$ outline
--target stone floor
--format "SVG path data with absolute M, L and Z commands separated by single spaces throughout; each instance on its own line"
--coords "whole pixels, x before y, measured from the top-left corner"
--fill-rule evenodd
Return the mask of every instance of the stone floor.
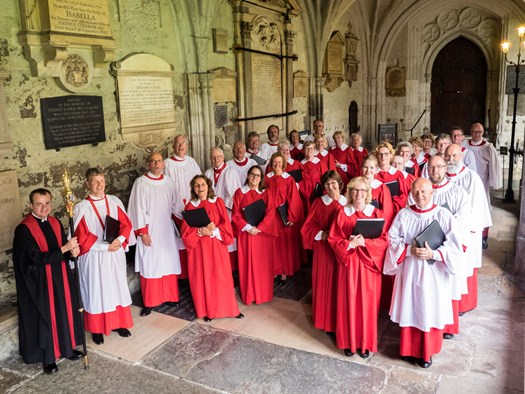
M 81 361 L 62 361 L 58 363 L 59 373 L 49 376 L 43 374 L 40 365 L 24 365 L 16 354 L 16 330 L 5 331 L 0 338 L 0 347 L 13 355 L 0 364 L 0 392 L 15 393 L 107 393 L 303 393 L 519 393 L 524 391 L 524 294 L 511 275 L 514 257 L 514 241 L 517 222 L 515 205 L 504 205 L 496 201 L 493 217 L 495 222 L 490 234 L 489 249 L 485 251 L 484 264 L 479 276 L 479 307 L 460 318 L 461 334 L 444 342 L 442 352 L 433 358 L 434 364 L 427 371 L 398 358 L 398 328 L 383 316 L 379 325 L 379 351 L 365 361 L 355 355 L 349 359 L 336 349 L 328 336 L 312 328 L 308 295 L 299 301 L 278 298 L 266 305 L 240 307 L 246 319 L 217 319 L 207 324 L 201 320 L 187 321 L 155 312 L 146 318 L 138 316 L 140 307 L 133 307 L 135 325 L 130 338 L 121 338 L 112 333 L 100 347 L 89 342 L 89 369 L 84 371 Z

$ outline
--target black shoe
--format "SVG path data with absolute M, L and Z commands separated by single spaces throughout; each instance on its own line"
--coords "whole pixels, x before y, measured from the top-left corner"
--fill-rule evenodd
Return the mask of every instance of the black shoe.
M 100 345 L 104 343 L 104 339 L 103 334 L 92 334 L 92 339 L 95 344 Z
M 353 351 L 352 353 L 350 349 L 344 349 L 344 352 L 345 356 L 350 357 L 354 355 Z
M 142 316 L 147 316 L 151 314 L 152 308 L 150 307 L 143 307 L 140 314 Z
M 482 247 L 483 249 L 487 249 L 488 247 L 488 241 L 487 239 L 483 239 L 482 242 Z
M 405 361 L 412 363 L 417 360 L 415 359 L 417 358 L 410 356 L 401 356 L 401 358 L 404 362 Z
M 455 336 L 452 334 L 448 333 L 444 333 L 443 336 L 444 339 L 451 339 Z
M 77 360 L 83 357 L 83 353 L 79 351 L 74 349 L 73 351 L 73 355 L 70 357 L 68 357 L 68 360 Z
M 214 319 L 207 317 L 209 316 L 204 316 L 203 320 L 206 322 L 210 322 Z
M 244 317 L 245 316 L 241 313 L 240 313 L 236 316 L 234 317 L 237 319 L 243 319 Z
M 357 352 L 360 357 L 364 359 L 368 358 L 370 354 L 369 355 L 369 351 L 367 350 L 363 353 L 361 349 L 357 349 Z
M 429 361 L 425 361 L 424 359 L 420 358 L 417 361 L 418 365 L 422 368 L 429 368 L 432 364 L 432 360 L 431 357 Z
M 173 307 L 177 307 L 179 306 L 179 302 L 177 301 L 175 302 L 167 302 L 166 304 L 169 306 Z
M 131 332 L 127 329 L 125 328 L 119 328 L 111 331 L 116 332 L 122 337 L 129 337 L 131 336 Z
M 56 363 L 45 364 L 44 362 L 43 367 L 43 372 L 47 374 L 51 374 L 57 372 L 58 372 L 58 368 L 56 364 Z

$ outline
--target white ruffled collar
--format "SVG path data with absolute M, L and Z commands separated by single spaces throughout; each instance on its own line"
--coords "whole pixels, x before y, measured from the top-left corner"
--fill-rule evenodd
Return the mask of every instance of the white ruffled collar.
M 330 198 L 328 194 L 326 194 L 321 197 L 321 198 L 323 202 L 326 206 L 329 206 L 333 201 L 334 200 Z M 341 195 L 339 199 L 337 201 L 341 206 L 345 206 L 347 204 L 347 200 L 345 196 Z
M 372 214 L 375 208 L 373 205 L 369 204 L 367 204 L 363 210 L 364 211 L 362 211 L 364 215 L 370 217 Z M 355 208 L 351 205 L 348 205 L 344 207 L 344 211 L 346 215 L 346 216 L 350 217 L 352 215 L 356 212 Z
M 245 194 L 252 190 L 248 185 L 245 185 L 240 188 L 240 189 L 243 194 Z M 259 194 L 262 194 L 263 192 L 264 191 L 259 191 L 259 189 L 252 189 L 255 191 Z

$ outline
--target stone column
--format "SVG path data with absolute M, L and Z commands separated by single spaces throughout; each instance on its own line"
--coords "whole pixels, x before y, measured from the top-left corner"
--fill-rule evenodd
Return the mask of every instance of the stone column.
M 8 72 L 4 71 L 0 71 L 0 160 L 4 158 L 5 155 L 12 153 L 13 144 L 10 137 L 8 130 L 7 105 L 6 104 L 6 95 L 4 87 L 4 83 L 10 76 Z
M 203 106 L 202 99 L 200 95 L 199 78 L 197 73 L 187 74 L 188 107 L 188 130 L 185 134 L 190 138 L 192 150 L 192 155 L 201 167 L 201 168 L 205 168 L 206 163 L 206 157 L 205 128 L 201 114 Z
M 286 78 L 285 97 L 286 102 L 285 103 L 286 112 L 290 112 L 294 110 L 293 101 L 294 78 L 293 75 L 293 58 L 287 58 L 285 62 L 285 74 Z M 285 37 L 285 51 L 286 55 L 291 56 L 293 55 L 293 43 L 295 36 L 295 32 L 290 29 L 292 24 L 288 21 L 285 25 L 285 29 L 284 33 Z M 285 130 L 284 131 L 286 135 L 291 129 L 291 120 L 290 116 L 287 116 L 284 123 Z
M 322 119 L 323 117 L 324 106 L 323 103 L 323 97 L 324 77 L 311 77 L 311 84 L 314 86 L 311 90 L 313 93 L 310 98 L 310 109 L 311 121 L 308 126 L 313 133 L 312 124 L 313 120 L 318 119 Z
M 212 147 L 216 145 L 214 119 L 214 108 L 212 96 L 211 95 L 212 89 L 213 74 L 207 73 L 201 73 L 198 75 L 199 81 L 199 86 L 200 90 L 199 93 L 201 97 L 202 113 L 202 120 L 204 139 L 203 137 L 204 145 L 204 158 L 205 168 L 209 167 L 211 164 L 209 157 L 209 152 Z

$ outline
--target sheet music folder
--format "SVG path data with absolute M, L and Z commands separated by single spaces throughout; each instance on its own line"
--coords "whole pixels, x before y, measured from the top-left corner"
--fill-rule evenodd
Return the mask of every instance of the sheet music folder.
M 183 218 L 190 227 L 204 227 L 208 225 L 211 221 L 204 208 L 197 208 L 199 209 L 181 211 Z
M 109 215 L 107 215 L 105 220 L 104 237 L 104 241 L 110 243 L 112 243 L 119 235 L 120 225 L 120 221 L 114 218 Z
M 260 156 L 255 154 L 251 154 L 250 158 L 254 160 L 257 164 L 261 166 L 266 164 L 267 160 L 264 159 Z
M 242 208 L 246 221 L 252 226 L 257 226 L 263 220 L 265 216 L 266 206 L 263 199 L 260 199 Z
M 292 176 L 295 181 L 296 182 L 300 182 L 303 178 L 303 170 L 301 169 L 296 169 L 298 170 L 294 170 L 288 171 L 288 174 Z
M 288 222 L 288 207 L 287 202 L 285 202 L 277 208 L 278 213 L 284 225 L 286 226 Z
M 389 188 L 391 196 L 394 197 L 399 196 L 399 182 L 397 180 L 390 182 L 386 182 L 385 185 Z
M 419 235 L 415 237 L 415 243 L 418 248 L 422 248 L 425 247 L 425 242 L 427 242 L 429 246 L 432 250 L 436 250 L 445 242 L 446 238 L 444 233 L 437 220 L 433 220 Z
M 378 238 L 382 233 L 385 221 L 383 218 L 374 218 L 372 219 L 358 219 L 355 226 L 353 231 L 353 235 L 361 234 L 365 238 Z

